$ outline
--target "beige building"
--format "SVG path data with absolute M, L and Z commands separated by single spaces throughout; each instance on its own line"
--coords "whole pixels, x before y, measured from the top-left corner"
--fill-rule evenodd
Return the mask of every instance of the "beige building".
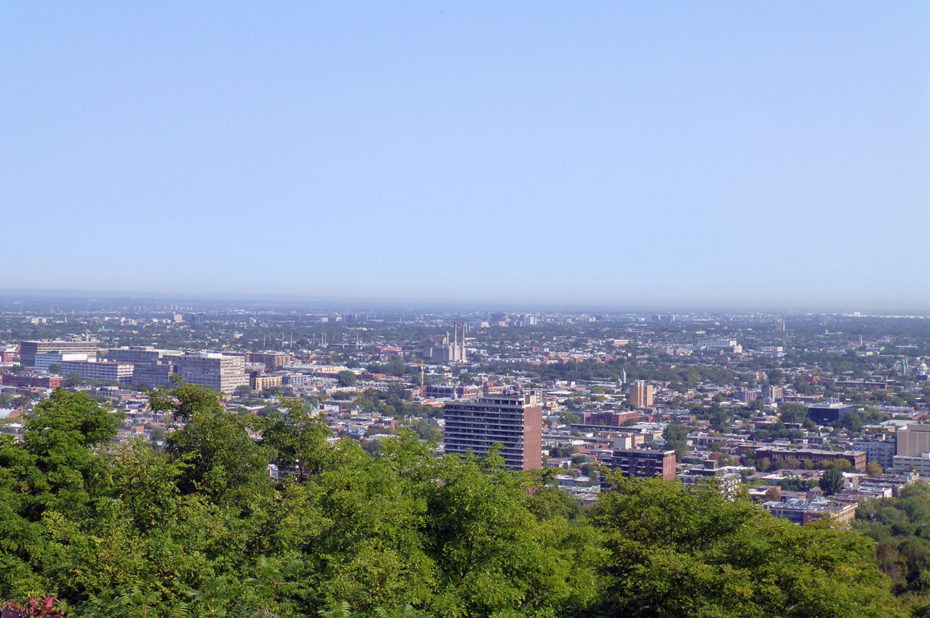
M 238 386 L 250 386 L 249 376 L 245 371 L 245 360 L 243 356 L 234 356 L 215 353 L 202 353 L 200 354 L 186 354 L 172 358 L 172 363 L 176 364 L 178 374 L 184 382 L 201 385 L 211 388 L 215 391 L 232 394 Z
M 930 453 L 930 424 L 925 425 L 919 424 L 912 424 L 898 430 L 896 434 L 897 448 L 896 454 L 900 456 L 919 456 L 925 453 Z
M 246 360 L 250 363 L 260 363 L 264 365 L 269 372 L 294 363 L 294 358 L 289 354 L 277 352 L 262 352 L 258 353 L 249 353 Z
M 638 380 L 632 384 L 630 388 L 629 401 L 634 407 L 639 408 L 649 407 L 653 405 L 654 393 L 654 387 L 648 384 L 643 380 Z
M 283 383 L 283 375 L 268 375 L 255 373 L 250 377 L 250 381 L 252 390 L 258 392 L 268 389 L 281 387 Z

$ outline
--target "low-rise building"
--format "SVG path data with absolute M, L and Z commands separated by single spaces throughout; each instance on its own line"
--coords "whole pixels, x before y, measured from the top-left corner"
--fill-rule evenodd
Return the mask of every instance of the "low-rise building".
M 890 469 L 893 465 L 893 459 L 897 452 L 897 443 L 895 438 L 890 439 L 870 440 L 857 440 L 853 441 L 853 448 L 866 452 L 866 459 L 867 463 L 876 462 L 884 469 Z
M 614 449 L 609 458 L 604 459 L 603 463 L 612 470 L 618 470 L 625 476 L 640 478 L 647 478 L 658 477 L 664 480 L 675 480 L 677 458 L 674 450 L 624 449 Z
M 0 385 L 24 388 L 40 388 L 57 389 L 61 384 L 62 378 L 58 376 L 41 375 L 33 374 L 22 374 L 9 373 L 0 375 Z
M 763 507 L 774 516 L 785 519 L 797 524 L 802 525 L 827 517 L 833 518 L 842 525 L 847 526 L 852 524 L 858 506 L 854 503 L 846 503 L 836 502 L 821 498 L 812 500 L 800 499 L 792 499 L 782 502 L 771 501 L 763 503 Z
M 915 472 L 921 476 L 930 476 L 930 453 L 925 453 L 920 455 L 895 455 L 893 458 L 893 469 L 902 472 Z
M 756 449 L 756 457 L 767 457 L 771 462 L 792 458 L 796 459 L 801 462 L 811 461 L 815 464 L 828 464 L 844 458 L 854 469 L 860 472 L 865 472 L 866 466 L 866 453 L 862 451 L 830 451 L 814 449 L 793 449 L 772 447 Z
M 283 375 L 265 374 L 252 374 L 250 377 L 250 385 L 252 390 L 258 392 L 273 388 L 280 388 L 283 384 Z
M 819 425 L 827 425 L 833 422 L 840 421 L 847 415 L 855 411 L 857 406 L 834 402 L 822 403 L 809 406 L 808 411 L 808 415 L 813 421 Z

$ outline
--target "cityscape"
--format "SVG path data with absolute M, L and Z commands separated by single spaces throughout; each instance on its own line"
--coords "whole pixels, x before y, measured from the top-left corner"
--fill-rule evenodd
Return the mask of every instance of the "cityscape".
M 409 428 L 439 455 L 446 453 L 486 455 L 497 444 L 507 467 L 517 470 L 551 469 L 557 484 L 583 504 L 593 503 L 604 488 L 601 471 L 616 470 L 633 477 L 657 477 L 692 485 L 710 480 L 726 492 L 744 491 L 773 514 L 800 523 L 828 516 L 849 524 L 863 499 L 896 497 L 901 489 L 930 473 L 930 317 L 850 314 L 585 313 L 374 311 L 346 313 L 281 307 L 258 310 L 229 306 L 209 312 L 182 305 L 110 300 L 91 310 L 65 300 L 42 311 L 35 301 L 7 302 L 1 315 L 3 432 L 20 436 L 24 426 L 18 419 L 57 388 L 86 393 L 122 415 L 117 443 L 141 439 L 161 448 L 173 416 L 151 408 L 146 393 L 183 382 L 215 391 L 228 412 L 264 416 L 298 400 L 332 432 L 332 440 L 355 439 L 370 453 L 379 453 L 379 442 Z M 835 467 L 845 473 L 842 487 L 822 488 L 824 471 Z M 269 475 L 286 474 L 271 464 Z
M 557 2 L 123 3 L 0 3 L 0 206 L 5 267 L 0 276 L 0 618 L 300 618 L 605 618 L 930 617 L 930 278 L 926 253 L 930 215 L 930 2 Z

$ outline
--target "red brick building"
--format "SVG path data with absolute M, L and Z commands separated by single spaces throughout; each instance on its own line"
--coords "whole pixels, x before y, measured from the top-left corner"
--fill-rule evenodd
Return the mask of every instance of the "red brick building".
M 606 457 L 604 462 L 611 470 L 620 470 L 624 476 L 639 478 L 659 477 L 667 481 L 674 480 L 676 476 L 676 469 L 677 459 L 674 450 L 665 451 L 641 449 L 616 449 L 608 460 Z
M 58 376 L 49 376 L 29 374 L 19 374 L 7 373 L 5 374 L 0 374 L 0 383 L 6 386 L 33 388 L 42 388 L 55 389 L 61 386 L 62 378 Z

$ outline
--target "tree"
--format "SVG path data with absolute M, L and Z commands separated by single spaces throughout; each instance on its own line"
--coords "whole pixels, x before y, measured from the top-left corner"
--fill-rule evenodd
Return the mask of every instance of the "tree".
M 831 467 L 825 470 L 820 480 L 819 485 L 824 494 L 829 496 L 840 492 L 844 486 L 844 479 L 843 474 L 839 469 Z
M 883 468 L 878 462 L 872 461 L 867 464 L 866 469 L 866 473 L 870 476 L 878 476 L 883 474 Z
M 84 383 L 83 379 L 80 374 L 76 373 L 71 373 L 62 381 L 61 386 L 65 388 L 71 388 L 82 385 Z
M 872 546 L 868 541 L 831 528 L 827 522 L 800 526 L 769 516 L 744 499 L 728 500 L 714 487 L 689 488 L 657 479 L 631 480 L 613 473 L 610 480 L 616 490 L 603 494 L 594 512 L 594 523 L 603 536 L 607 554 L 602 572 L 605 579 L 593 615 L 650 616 L 725 616 L 884 615 L 893 612 L 888 583 L 870 561 Z M 844 586 L 836 586 L 837 578 L 843 578 Z
M 406 368 L 404 360 L 401 356 L 394 355 L 389 359 L 385 366 L 385 370 L 388 374 L 396 377 L 403 376 Z
M 161 409 L 165 406 L 174 412 L 175 416 L 186 420 L 184 427 L 170 434 L 166 441 L 166 450 L 173 460 L 183 462 L 185 466 L 178 483 L 183 493 L 202 492 L 219 502 L 235 502 L 247 500 L 250 493 L 260 491 L 272 453 L 254 442 L 247 433 L 254 417 L 229 413 L 221 406 L 215 393 L 207 388 L 181 383 L 168 391 L 157 391 L 150 396 L 152 409 Z
M 728 411 L 718 405 L 712 409 L 708 417 L 712 428 L 717 431 L 723 432 L 728 430 L 732 424 L 732 418 Z
M 234 388 L 233 395 L 240 398 L 243 397 L 247 397 L 251 395 L 252 391 L 251 387 L 247 385 L 241 385 Z
M 918 483 L 904 489 L 896 501 L 862 505 L 863 522 L 880 543 L 821 521 L 801 527 L 774 518 L 740 494 L 726 498 L 714 487 L 685 487 L 679 483 L 609 477 L 613 490 L 602 493 L 596 507 L 586 508 L 554 484 L 554 471 L 509 471 L 496 448 L 483 457 L 438 456 L 410 429 L 380 440 L 374 455 L 353 439 L 336 440 L 300 401 L 284 400 L 265 418 L 229 413 L 210 389 L 177 383 L 150 394 L 153 408 L 170 411 L 179 422 L 168 430 L 164 452 L 139 441 L 114 445 L 119 417 L 83 394 L 58 391 L 27 414 L 22 441 L 0 434 L 0 599 L 55 596 L 75 616 L 261 615 L 418 616 L 429 615 L 668 616 L 866 616 L 893 615 L 907 602 L 920 611 L 930 580 L 930 543 L 921 535 L 930 525 L 930 489 Z M 875 565 L 893 574 L 902 602 L 890 597 L 890 581 Z M 270 461 L 286 474 L 274 480 L 267 473 Z
M 803 423 L 808 417 L 808 408 L 802 404 L 794 403 L 784 403 L 778 406 L 781 421 L 785 423 Z
M 51 363 L 48 367 L 48 372 L 52 374 L 59 375 L 61 374 L 62 366 L 58 363 Z
M 663 437 L 667 448 L 675 450 L 679 460 L 688 452 L 689 448 L 687 442 L 688 431 L 682 424 L 675 422 L 667 424 L 663 431 Z
M 583 464 L 589 460 L 587 455 L 580 454 L 572 455 L 570 461 L 573 466 L 579 466 Z
M 314 417 L 310 408 L 298 400 L 285 400 L 284 405 L 286 412 L 282 414 L 276 411 L 265 419 L 261 428 L 262 444 L 273 449 L 272 457 L 280 466 L 287 467 L 293 466 L 297 481 L 301 482 L 309 475 L 320 474 L 331 461 L 332 449 L 328 442 L 331 432 L 319 419 Z
M 549 456 L 557 458 L 564 458 L 569 457 L 576 452 L 577 448 L 573 445 L 569 444 L 560 444 L 549 447 Z
M 33 489 L 42 495 L 41 503 L 63 513 L 71 513 L 76 508 L 83 508 L 85 503 L 98 493 L 109 475 L 105 462 L 89 449 L 109 442 L 115 435 L 122 415 L 104 409 L 85 393 L 73 393 L 59 389 L 53 392 L 50 398 L 38 404 L 26 419 L 23 440 L 25 450 L 32 456 L 34 464 L 44 476 L 44 481 L 33 480 Z
M 431 609 L 436 614 L 490 615 L 498 613 L 539 613 L 546 607 L 554 615 L 573 615 L 594 599 L 596 577 L 590 559 L 596 559 L 596 551 L 590 544 L 595 538 L 587 531 L 577 529 L 561 516 L 541 522 L 533 513 L 541 509 L 532 496 L 539 493 L 541 486 L 506 470 L 500 456 L 492 451 L 483 462 L 470 458 L 444 457 L 435 479 L 426 485 L 426 551 L 435 560 L 438 569 L 437 594 Z
M 344 387 L 350 387 L 355 385 L 357 380 L 357 376 L 353 371 L 347 370 L 342 370 L 337 375 L 337 379 L 339 386 Z
M 443 437 L 443 433 L 435 423 L 431 423 L 428 419 L 418 419 L 411 425 L 412 429 L 416 432 L 420 439 L 424 440 L 430 443 L 438 443 L 442 441 Z
M 864 424 L 861 416 L 856 411 L 852 411 L 845 415 L 844 415 L 840 422 L 840 426 L 852 432 L 860 432 Z
M 790 456 L 778 459 L 774 463 L 774 467 L 777 469 L 789 469 L 796 470 L 802 468 L 802 462 L 798 458 Z

